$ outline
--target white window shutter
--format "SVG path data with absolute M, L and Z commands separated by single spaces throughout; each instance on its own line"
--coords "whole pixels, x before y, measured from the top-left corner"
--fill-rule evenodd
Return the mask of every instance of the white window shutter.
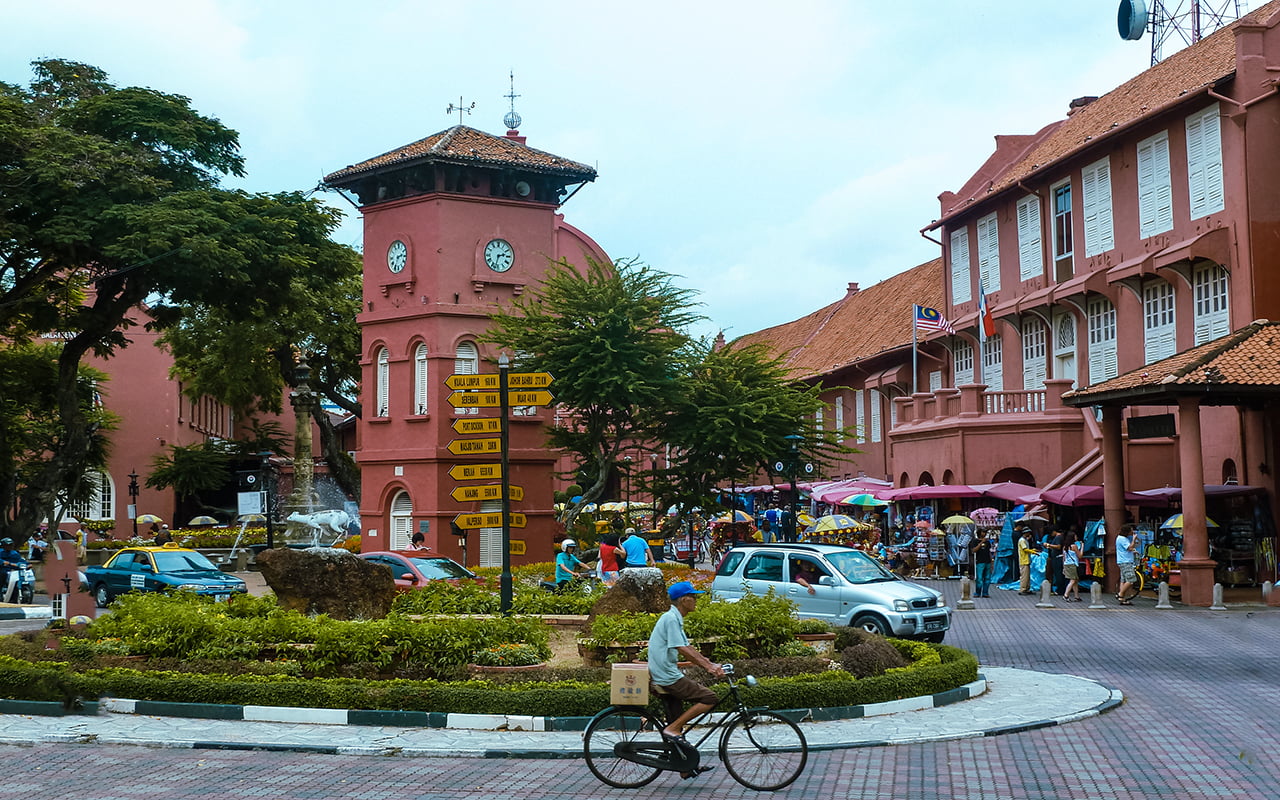
M 1043 390 L 1046 377 L 1046 330 L 1042 321 L 1036 318 L 1029 318 L 1023 321 L 1022 330 L 1023 360 L 1023 390 Z
M 1116 348 L 1116 314 L 1114 306 L 1108 298 L 1100 297 L 1089 300 L 1087 307 L 1087 316 L 1089 351 L 1089 383 L 1094 384 L 1114 377 L 1118 374 Z
M 865 398 L 863 389 L 857 389 L 854 393 L 855 417 L 855 424 L 856 428 L 855 441 L 862 442 L 866 441 L 865 414 Z
M 415 415 L 424 415 L 428 413 L 428 349 L 425 343 L 420 343 L 415 350 L 414 373 L 414 384 L 415 388 L 414 411 Z
M 1000 290 L 1000 276 L 998 230 L 998 216 L 994 213 L 980 219 L 977 224 L 979 280 L 985 291 L 989 293 Z
M 1145 363 L 1149 364 L 1172 355 L 1176 354 L 1176 321 L 1174 315 L 1174 287 L 1166 281 L 1160 280 L 1148 284 L 1143 288 L 1144 304 Z
M 882 434 L 881 426 L 882 402 L 882 395 L 878 389 L 872 389 L 869 391 L 871 424 L 871 431 L 870 442 L 880 442 Z
M 413 505 L 410 495 L 405 491 L 400 491 L 393 500 L 391 506 L 391 527 L 389 540 L 390 544 L 389 549 L 398 550 L 409 548 L 412 535 L 412 523 Z
M 503 562 L 502 539 L 502 527 L 479 528 L 479 567 L 501 567 Z M 480 513 L 499 513 L 502 509 L 502 500 L 487 500 L 480 503 Z
M 953 354 L 955 386 L 973 384 L 975 376 L 974 367 L 974 351 L 972 346 L 969 342 L 961 340 L 957 343 Z
M 942 370 L 934 370 L 929 373 L 929 390 L 932 392 L 936 392 L 942 388 Z
M 1082 180 L 1085 242 L 1085 256 L 1093 256 L 1114 248 L 1109 158 L 1105 158 L 1082 169 Z
M 1223 160 L 1221 142 L 1221 123 L 1215 106 L 1206 117 L 1203 130 L 1205 166 L 1205 180 L 1206 214 L 1224 210 L 1224 189 Z
M 1025 281 L 1041 275 L 1043 271 L 1043 253 L 1040 214 L 1040 201 L 1036 195 L 1029 195 L 1019 201 L 1016 208 L 1018 225 L 1019 264 L 1020 278 Z
M 1186 120 L 1188 183 L 1190 202 L 1190 219 L 1196 219 L 1224 209 L 1224 202 L 1221 139 L 1221 126 L 1218 103 L 1202 111 L 1190 116 Z
M 375 388 L 376 406 L 376 417 L 385 417 L 389 415 L 389 355 L 386 348 L 380 348 L 377 353 L 376 360 Z
M 1139 143 L 1138 148 L 1138 187 L 1140 222 L 1140 237 L 1145 238 L 1173 229 L 1171 178 L 1169 156 L 1168 133 L 1164 131 Z
M 478 351 L 475 344 L 471 342 L 461 342 L 456 346 L 454 374 L 478 374 Z
M 982 381 L 987 387 L 988 391 L 1004 391 L 1002 359 L 1002 339 L 1000 335 L 995 335 L 987 338 L 981 345 L 982 355 Z
M 970 254 L 968 228 L 964 227 L 950 233 L 950 251 L 951 283 L 952 303 L 960 303 L 969 302 L 972 298 L 972 293 L 970 271 Z
M 844 422 L 845 414 L 845 394 L 842 392 L 836 394 L 834 403 L 835 419 L 835 430 L 842 431 L 845 426 Z M 840 438 L 844 438 L 842 434 Z
M 1228 272 L 1217 264 L 1197 266 L 1193 273 L 1194 307 L 1195 313 L 1194 330 L 1196 346 L 1202 344 L 1229 333 L 1231 329 L 1230 324 L 1228 282 Z

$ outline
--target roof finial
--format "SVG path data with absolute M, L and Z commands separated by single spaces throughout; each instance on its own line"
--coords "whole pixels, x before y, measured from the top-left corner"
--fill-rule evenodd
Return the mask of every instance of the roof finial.
M 463 100 L 460 95 L 457 106 L 451 103 L 446 112 L 447 114 L 451 114 L 456 111 L 459 115 L 459 124 L 461 125 L 463 121 L 463 113 L 470 114 L 476 106 L 476 102 L 473 101 L 469 107 L 463 105 Z
M 515 111 L 514 104 L 514 100 L 521 95 L 514 92 L 514 75 L 513 70 L 510 73 L 510 90 L 506 96 L 510 102 L 510 110 L 504 117 L 504 123 L 508 129 L 508 133 L 518 133 L 518 129 L 522 121 L 521 116 Z

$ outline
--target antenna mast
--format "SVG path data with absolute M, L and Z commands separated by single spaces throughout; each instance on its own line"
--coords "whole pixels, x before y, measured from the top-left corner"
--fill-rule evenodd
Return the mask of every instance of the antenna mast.
M 1197 42 L 1240 17 L 1242 0 L 1121 0 L 1118 13 L 1119 36 L 1128 40 L 1138 40 L 1148 28 L 1151 32 L 1151 65 L 1153 66 L 1174 52 Z

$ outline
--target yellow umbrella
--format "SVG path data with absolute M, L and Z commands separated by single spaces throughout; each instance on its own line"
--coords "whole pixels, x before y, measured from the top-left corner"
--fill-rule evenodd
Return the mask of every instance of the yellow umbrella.
M 796 515 L 797 524 L 798 523 L 805 526 L 813 525 L 816 519 L 811 515 L 805 512 L 801 512 Z
M 736 510 L 731 513 L 727 513 L 715 519 L 715 523 L 753 523 L 754 521 L 750 515 L 740 510 Z
M 847 515 L 826 515 L 817 519 L 806 531 L 810 533 L 822 533 L 865 529 L 862 523 Z
M 953 515 L 943 520 L 941 524 L 947 525 L 950 524 L 975 524 L 973 519 L 965 515 L 957 514 L 958 515 Z
M 137 517 L 137 522 L 140 524 L 144 524 L 163 523 L 164 521 L 160 516 L 152 514 L 144 514 Z
M 1182 530 L 1184 526 L 1184 514 L 1176 514 L 1167 519 L 1160 527 L 1164 529 Z M 1213 528 L 1219 527 L 1217 523 L 1206 516 L 1205 521 L 1206 527 Z

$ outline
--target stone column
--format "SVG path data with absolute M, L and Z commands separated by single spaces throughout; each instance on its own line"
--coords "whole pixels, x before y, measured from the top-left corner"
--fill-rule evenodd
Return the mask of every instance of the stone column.
M 1124 499 L 1125 480 L 1123 439 L 1121 433 L 1122 408 L 1105 405 L 1102 410 L 1101 430 L 1102 434 L 1104 517 L 1106 529 L 1106 539 L 1105 544 L 1107 567 L 1105 583 L 1109 593 L 1114 593 L 1119 585 L 1118 569 L 1115 565 L 1115 539 L 1126 519 Z
M 1182 601 L 1188 605 L 1207 606 L 1212 604 L 1215 562 L 1209 557 L 1204 486 L 1204 474 L 1198 397 L 1180 397 L 1178 401 L 1179 433 L 1178 443 L 1182 496 L 1183 528 L 1183 556 L 1180 565 L 1182 580 Z

